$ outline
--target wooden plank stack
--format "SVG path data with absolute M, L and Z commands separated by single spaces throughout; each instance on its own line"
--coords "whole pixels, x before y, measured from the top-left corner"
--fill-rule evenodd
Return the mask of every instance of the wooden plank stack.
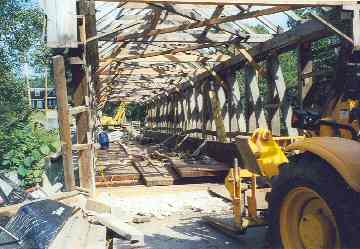
M 133 185 L 144 184 L 147 186 L 161 186 L 172 185 L 179 179 L 206 177 L 224 177 L 228 172 L 229 168 L 226 164 L 218 162 L 205 163 L 203 162 L 197 162 L 191 163 L 175 157 L 168 157 L 165 155 L 150 152 L 155 148 L 148 147 L 135 143 L 127 143 L 113 142 L 108 150 L 97 150 L 97 156 L 96 185 L 102 187 Z

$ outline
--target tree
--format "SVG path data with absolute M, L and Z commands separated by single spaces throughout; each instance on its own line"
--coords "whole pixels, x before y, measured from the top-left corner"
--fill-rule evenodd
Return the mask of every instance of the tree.
M 29 107 L 26 91 L 26 86 L 22 76 L 21 65 L 25 62 L 25 58 L 28 58 L 28 63 L 36 70 L 41 70 L 47 63 L 47 56 L 46 49 L 41 38 L 44 17 L 39 9 L 29 2 L 22 0 L 0 0 L 0 169 L 15 169 L 22 178 L 24 187 L 30 187 L 35 183 L 41 181 L 44 165 L 44 159 L 51 151 L 55 151 L 58 146 L 56 131 L 48 132 L 31 119 L 31 111 Z
M 25 91 L 26 87 L 24 83 L 20 78 L 21 72 L 21 65 L 24 60 L 24 56 L 31 56 L 31 49 L 36 50 L 36 46 L 41 46 L 41 33 L 43 16 L 40 11 L 30 4 L 22 0 L 12 1 L 0 0 L 0 94 L 0 129 L 7 129 L 9 122 L 22 121 L 28 116 L 29 110 L 27 103 Z M 34 60 L 29 62 L 34 64 Z

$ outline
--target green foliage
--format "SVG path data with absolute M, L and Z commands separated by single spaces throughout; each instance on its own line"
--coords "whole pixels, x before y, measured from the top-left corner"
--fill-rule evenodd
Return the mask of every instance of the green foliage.
M 43 70 L 44 65 L 48 64 L 47 59 L 48 53 L 41 38 L 43 26 L 44 17 L 40 10 L 34 7 L 32 3 L 24 0 L 0 0 L 0 115 L 0 169 L 7 169 L 16 170 L 21 178 L 23 187 L 29 187 L 40 181 L 44 169 L 45 159 L 51 152 L 55 152 L 59 147 L 57 132 L 55 131 L 50 132 L 44 129 L 35 121 L 31 119 L 31 113 L 27 96 L 26 86 L 24 82 L 21 78 L 23 74 L 21 68 L 26 58 L 33 69 L 38 70 Z
M 11 0 L 13 1 L 0 0 L 0 55 L 1 67 L 12 65 L 19 66 L 20 62 L 19 57 L 30 50 L 31 48 L 35 49 L 37 45 L 41 43 L 40 35 L 41 35 L 43 23 L 43 16 L 39 9 L 36 8 L 26 1 L 22 0 Z
M 36 183 L 41 182 L 41 178 L 45 164 L 45 158 L 48 157 L 51 152 L 56 152 L 60 146 L 57 131 L 48 131 L 44 129 L 36 122 L 32 121 L 28 123 L 19 123 L 9 129 L 5 132 L 4 130 L 0 130 L 0 160 L 1 164 L 0 169 L 18 170 L 17 171 L 22 180 L 22 185 L 25 187 L 29 187 Z
M 134 103 L 130 103 L 127 107 L 126 116 L 127 120 L 130 121 L 142 121 L 142 123 L 145 119 L 146 114 L 145 111 L 144 107 L 138 104 Z

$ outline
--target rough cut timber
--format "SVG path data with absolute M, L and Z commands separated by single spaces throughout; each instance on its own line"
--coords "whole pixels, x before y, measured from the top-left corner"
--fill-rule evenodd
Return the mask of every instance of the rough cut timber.
M 90 224 L 86 216 L 85 218 L 81 212 L 79 211 L 71 217 L 66 223 L 48 249 L 62 249 L 72 247 L 70 248 L 95 249 L 106 249 L 106 228 L 105 226 Z

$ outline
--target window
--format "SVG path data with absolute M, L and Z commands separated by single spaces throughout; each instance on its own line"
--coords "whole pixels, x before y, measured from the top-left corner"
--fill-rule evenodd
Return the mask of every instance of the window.
M 40 100 L 38 100 L 37 103 L 37 109 L 44 109 L 44 101 Z
M 35 93 L 35 96 L 38 97 L 40 96 L 41 92 L 41 90 L 39 89 L 34 89 Z

